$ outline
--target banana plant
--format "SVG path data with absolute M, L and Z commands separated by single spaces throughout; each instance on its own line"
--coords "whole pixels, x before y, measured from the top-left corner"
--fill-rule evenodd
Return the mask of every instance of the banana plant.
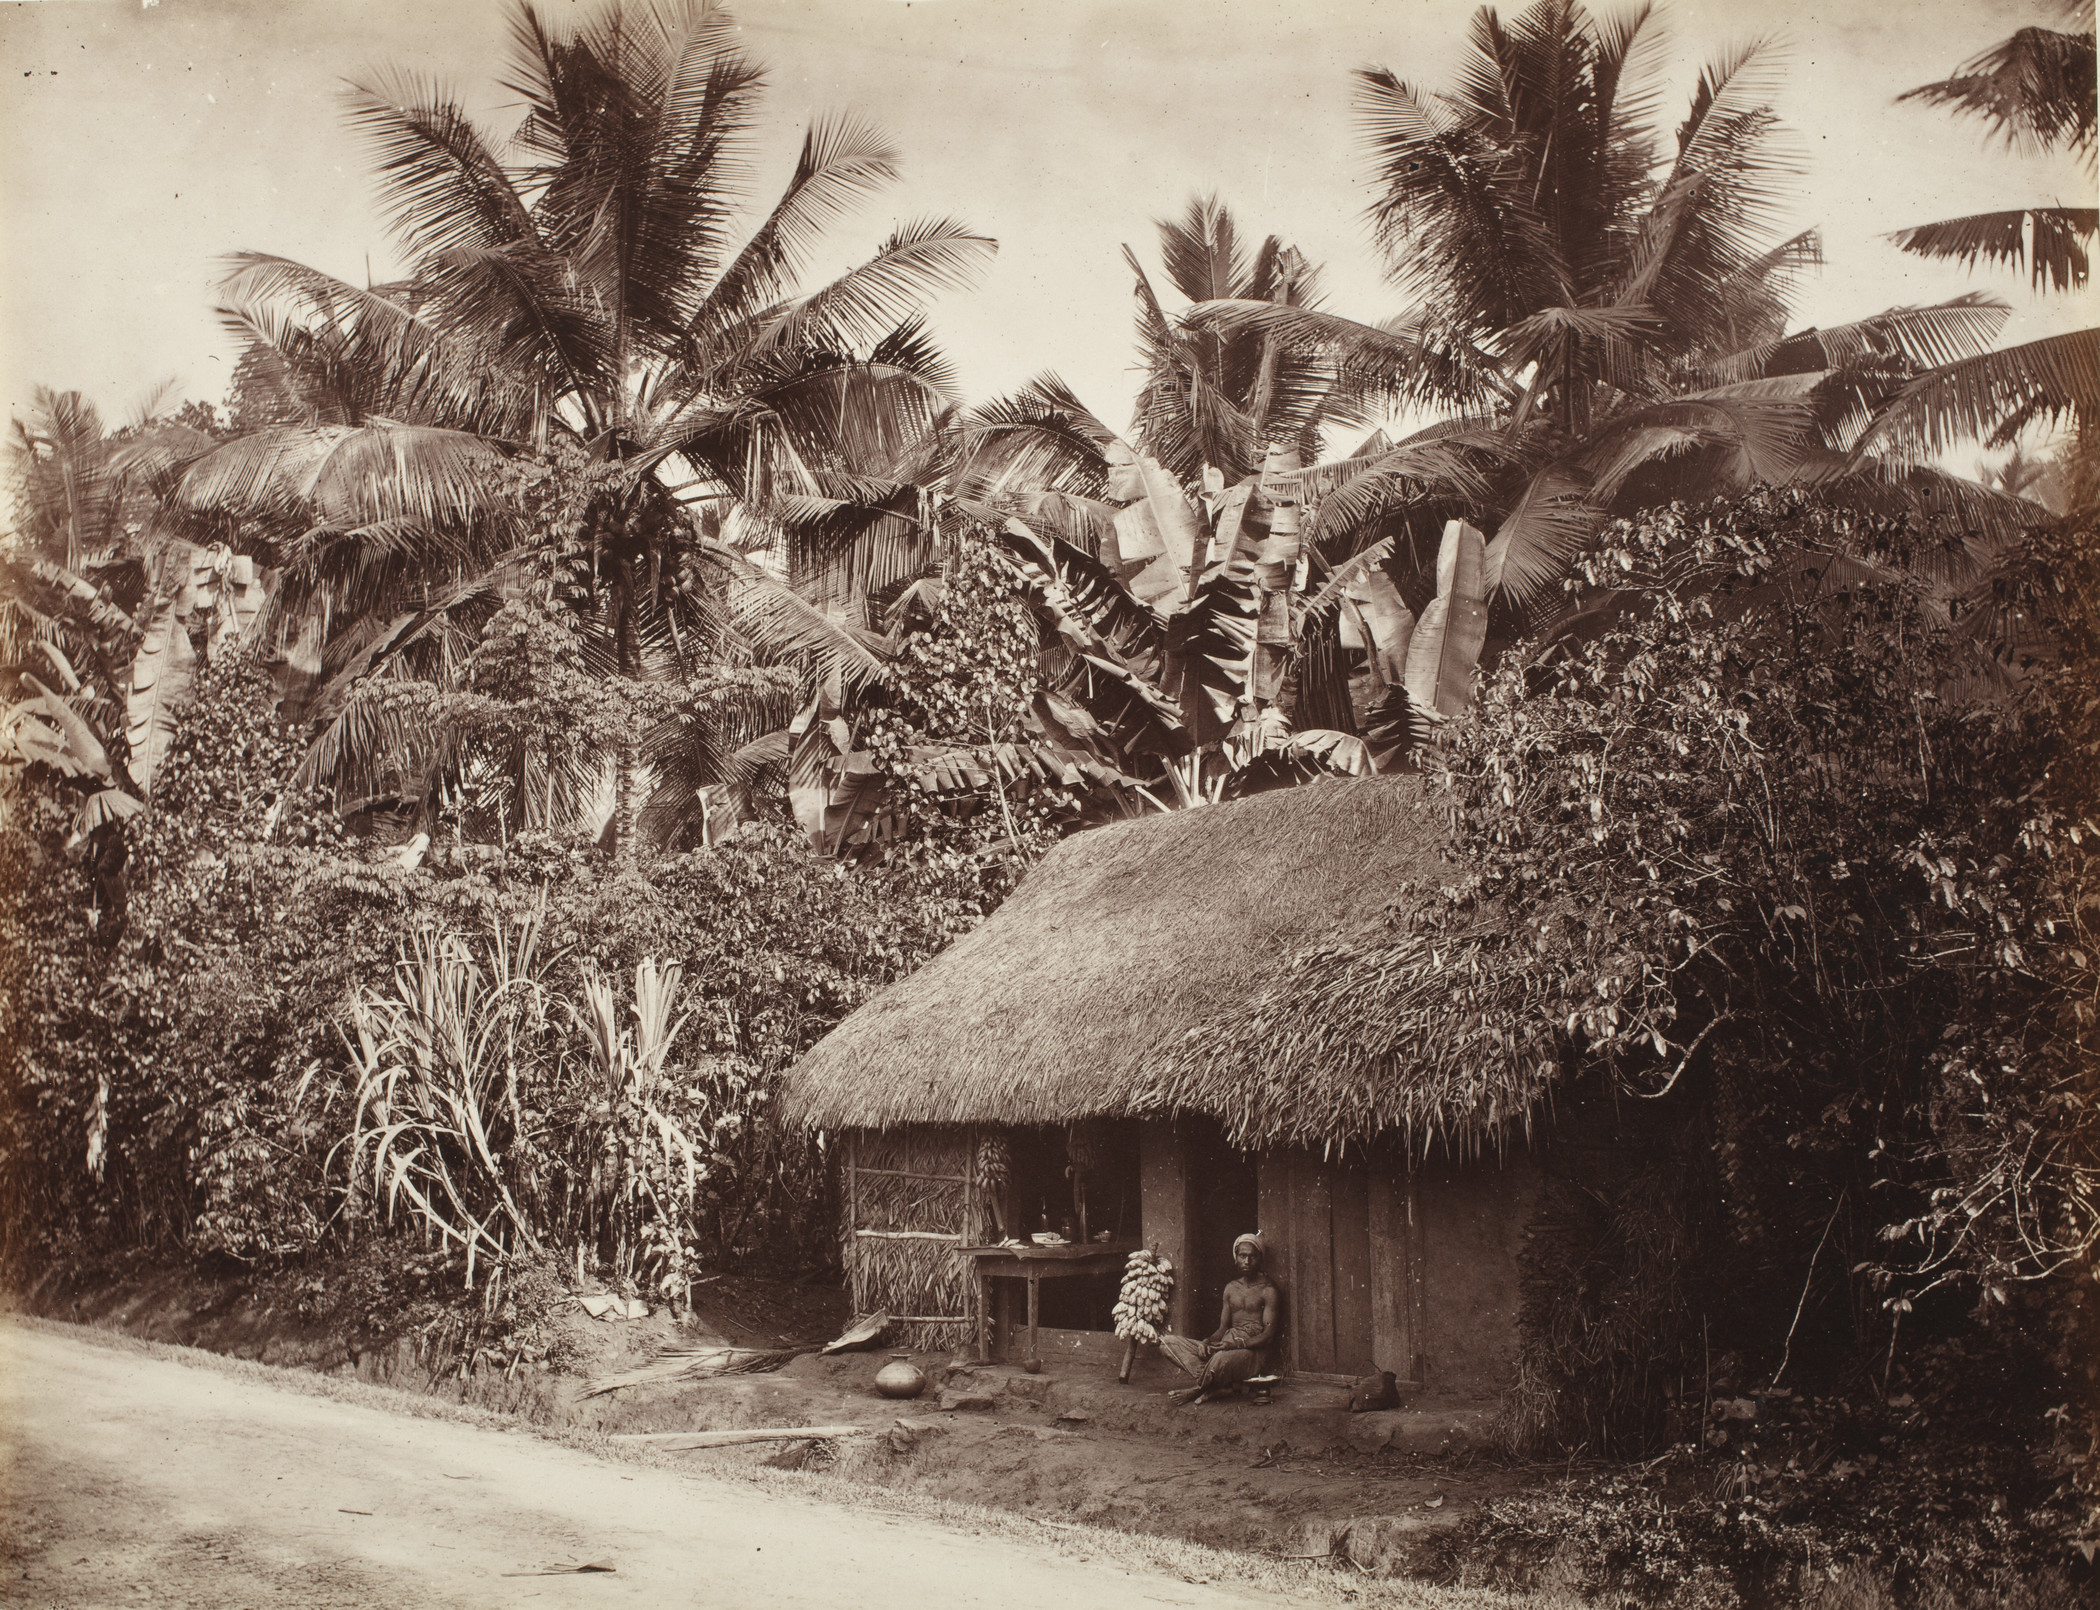
M 1113 521 L 1113 550 L 1086 547 L 1087 530 L 1063 518 L 1060 506 L 1044 501 L 1004 519 L 999 538 L 1059 652 L 1045 658 L 1046 681 L 1062 698 L 1085 707 L 1096 729 L 1111 736 L 1131 771 L 1137 756 L 1148 757 L 1160 790 L 1177 806 L 1207 802 L 1254 784 L 1264 768 L 1282 782 L 1320 773 L 1364 774 L 1377 770 L 1381 757 L 1358 730 L 1347 687 L 1347 650 L 1364 650 L 1374 687 L 1403 686 L 1408 650 L 1397 616 L 1411 638 L 1415 624 L 1381 566 L 1393 550 L 1389 538 L 1331 565 L 1306 543 L 1318 483 L 1291 446 L 1272 446 L 1258 471 L 1232 483 L 1206 468 L 1198 501 L 1129 444 L 1113 439 L 1103 452 L 1108 498 L 1124 500 Z M 1449 635 L 1451 687 L 1463 691 L 1484 635 L 1485 609 L 1478 599 L 1479 537 L 1474 533 L 1470 571 L 1453 564 L 1454 603 L 1446 604 L 1431 634 L 1441 657 Z M 1364 620 L 1376 613 L 1399 644 L 1384 672 Z M 1442 623 L 1456 607 L 1463 632 L 1447 634 Z M 1405 744 L 1386 744 L 1387 761 Z
M 100 587 L 68 568 L 33 558 L 7 599 L 6 637 L 19 664 L 13 678 L 20 700 L 0 710 L 0 769 L 19 772 L 39 767 L 78 801 L 67 849 L 86 850 L 97 882 L 96 928 L 111 940 L 121 934 L 127 901 L 123 823 L 148 809 L 153 782 L 190 700 L 200 658 L 191 633 L 205 637 L 207 655 L 230 653 L 254 632 L 273 579 L 224 548 L 204 549 L 173 542 L 161 553 L 155 584 L 131 611 L 120 607 L 109 584 Z

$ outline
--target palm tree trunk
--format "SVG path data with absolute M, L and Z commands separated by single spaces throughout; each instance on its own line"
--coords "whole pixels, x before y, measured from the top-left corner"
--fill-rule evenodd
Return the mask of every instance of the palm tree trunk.
M 614 849 L 621 865 L 633 868 L 639 864 L 636 796 L 640 785 L 639 736 L 630 725 L 619 747 L 615 776 Z M 621 558 L 615 597 L 615 642 L 620 675 L 631 684 L 639 675 L 639 657 L 636 642 L 633 558 Z
M 636 796 L 639 786 L 638 744 L 631 738 L 621 745 L 616 764 L 614 830 L 614 849 L 620 864 L 626 867 L 638 866 L 639 860 Z
M 1276 336 L 1272 332 L 1263 337 L 1261 361 L 1252 399 L 1251 413 L 1253 440 L 1248 444 L 1250 460 L 1257 463 L 1268 445 L 1267 432 L 1281 350 Z M 1288 248 L 1277 258 L 1278 281 L 1271 294 L 1270 301 L 1279 306 L 1296 306 L 1298 301 L 1300 278 L 1306 265 L 1302 256 L 1293 248 Z

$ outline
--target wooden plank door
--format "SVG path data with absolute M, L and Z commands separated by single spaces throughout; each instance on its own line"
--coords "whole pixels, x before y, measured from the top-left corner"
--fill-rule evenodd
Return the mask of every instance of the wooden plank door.
M 1283 1291 L 1285 1344 L 1280 1363 L 1295 1372 L 1350 1377 L 1370 1373 L 1376 1356 L 1378 1279 L 1373 1265 L 1372 1180 L 1362 1168 L 1331 1165 L 1303 1151 L 1267 1153 L 1260 1162 L 1261 1225 L 1271 1244 L 1271 1273 Z
M 1421 1258 L 1412 1171 L 1403 1162 L 1371 1172 L 1369 1218 L 1373 1348 L 1377 1368 L 1393 1371 L 1401 1380 L 1423 1381 L 1423 1343 Z

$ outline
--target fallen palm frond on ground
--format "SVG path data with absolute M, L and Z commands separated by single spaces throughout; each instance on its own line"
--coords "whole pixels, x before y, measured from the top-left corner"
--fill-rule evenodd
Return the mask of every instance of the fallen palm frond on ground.
M 805 1354 L 859 1351 L 876 1345 L 891 1319 L 886 1311 L 857 1319 L 828 1344 L 797 1344 L 775 1350 L 714 1345 L 669 1348 L 659 1353 L 650 1363 L 631 1370 L 590 1378 L 583 1393 L 586 1398 L 628 1387 L 735 1374 L 770 1372 Z
M 665 1350 L 644 1366 L 588 1379 L 583 1395 L 590 1398 L 626 1387 L 656 1384 L 734 1374 L 763 1373 L 777 1370 L 798 1356 L 820 1351 L 815 1345 L 783 1349 L 763 1349 L 722 1346 L 683 1347 Z

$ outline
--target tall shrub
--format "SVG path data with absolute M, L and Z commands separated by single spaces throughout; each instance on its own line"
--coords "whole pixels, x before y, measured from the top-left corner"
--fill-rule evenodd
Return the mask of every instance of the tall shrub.
M 1578 589 L 1578 610 L 1552 639 L 1507 662 L 1484 690 L 1478 720 L 1431 760 L 1475 877 L 1461 898 L 1424 918 L 1454 933 L 1494 926 L 1536 974 L 1567 1058 L 1606 1082 L 1608 1097 L 1642 1120 L 1611 1127 L 1691 1138 L 1708 1160 L 1660 1204 L 1642 1184 L 1668 1150 L 1649 1143 L 1591 1196 L 1623 1266 L 1560 1281 L 1533 1329 L 1532 1430 L 1606 1442 L 1660 1429 L 1638 1414 L 1598 1419 L 1630 1379 L 1699 1381 L 1717 1357 L 1738 1384 L 1928 1382 L 1941 1347 L 1982 1348 L 2005 1368 L 1961 1372 L 1967 1409 L 1999 1408 L 2038 1448 L 2052 1445 L 2046 1409 L 2090 1397 L 2088 1337 L 2100 1159 L 2093 1057 L 2093 854 L 2095 585 L 2090 535 L 2036 536 L 1985 579 L 1934 585 L 1911 532 L 1846 516 L 1802 494 L 1763 492 L 1694 509 L 1676 506 L 1613 525 Z M 1616 1326 L 1630 1301 L 1647 1322 Z
M 0 864 L 13 896 L 0 910 L 0 1176 L 9 1278 L 75 1269 L 131 1248 L 171 1257 L 293 1258 L 357 1224 L 374 1200 L 350 1190 L 359 1064 L 344 1045 L 356 999 L 398 998 L 400 950 L 443 932 L 475 947 L 531 918 L 544 936 L 532 970 L 553 1010 L 533 1056 L 564 1068 L 550 1121 L 640 1157 L 643 1131 L 591 1113 L 574 1078 L 588 1052 L 559 999 L 586 1005 L 592 975 L 618 982 L 612 1037 L 632 1029 L 624 988 L 647 960 L 680 970 L 682 1037 L 660 1068 L 658 1103 L 708 1159 L 686 1200 L 683 1163 L 651 1175 L 685 1215 L 674 1247 L 667 1213 L 628 1214 L 623 1256 L 616 1185 L 586 1224 L 589 1184 L 530 1154 L 546 1135 L 492 1142 L 512 1191 L 541 1192 L 523 1218 L 560 1226 L 552 1241 L 654 1284 L 668 1272 L 762 1254 L 802 1268 L 833 1254 L 820 1158 L 767 1120 L 772 1091 L 790 1061 L 863 999 L 975 924 L 1012 884 L 1013 863 L 957 833 L 900 844 L 851 867 L 815 859 L 788 828 L 753 825 L 719 847 L 631 867 L 580 839 L 532 832 L 490 845 L 439 842 L 412 868 L 392 850 L 355 839 L 323 804 L 291 787 L 299 744 L 271 714 L 274 690 L 263 668 L 233 662 L 208 672 L 172 746 L 153 812 L 124 825 L 131 848 L 131 910 L 121 933 L 97 911 L 94 870 L 66 852 L 73 813 L 21 773 L 0 787 Z M 523 1012 L 524 990 L 498 991 L 506 1019 Z M 469 1020 L 486 1027 L 487 983 Z M 403 1025 L 374 1023 L 376 1047 Z M 409 1084 L 392 1092 L 417 1111 Z

